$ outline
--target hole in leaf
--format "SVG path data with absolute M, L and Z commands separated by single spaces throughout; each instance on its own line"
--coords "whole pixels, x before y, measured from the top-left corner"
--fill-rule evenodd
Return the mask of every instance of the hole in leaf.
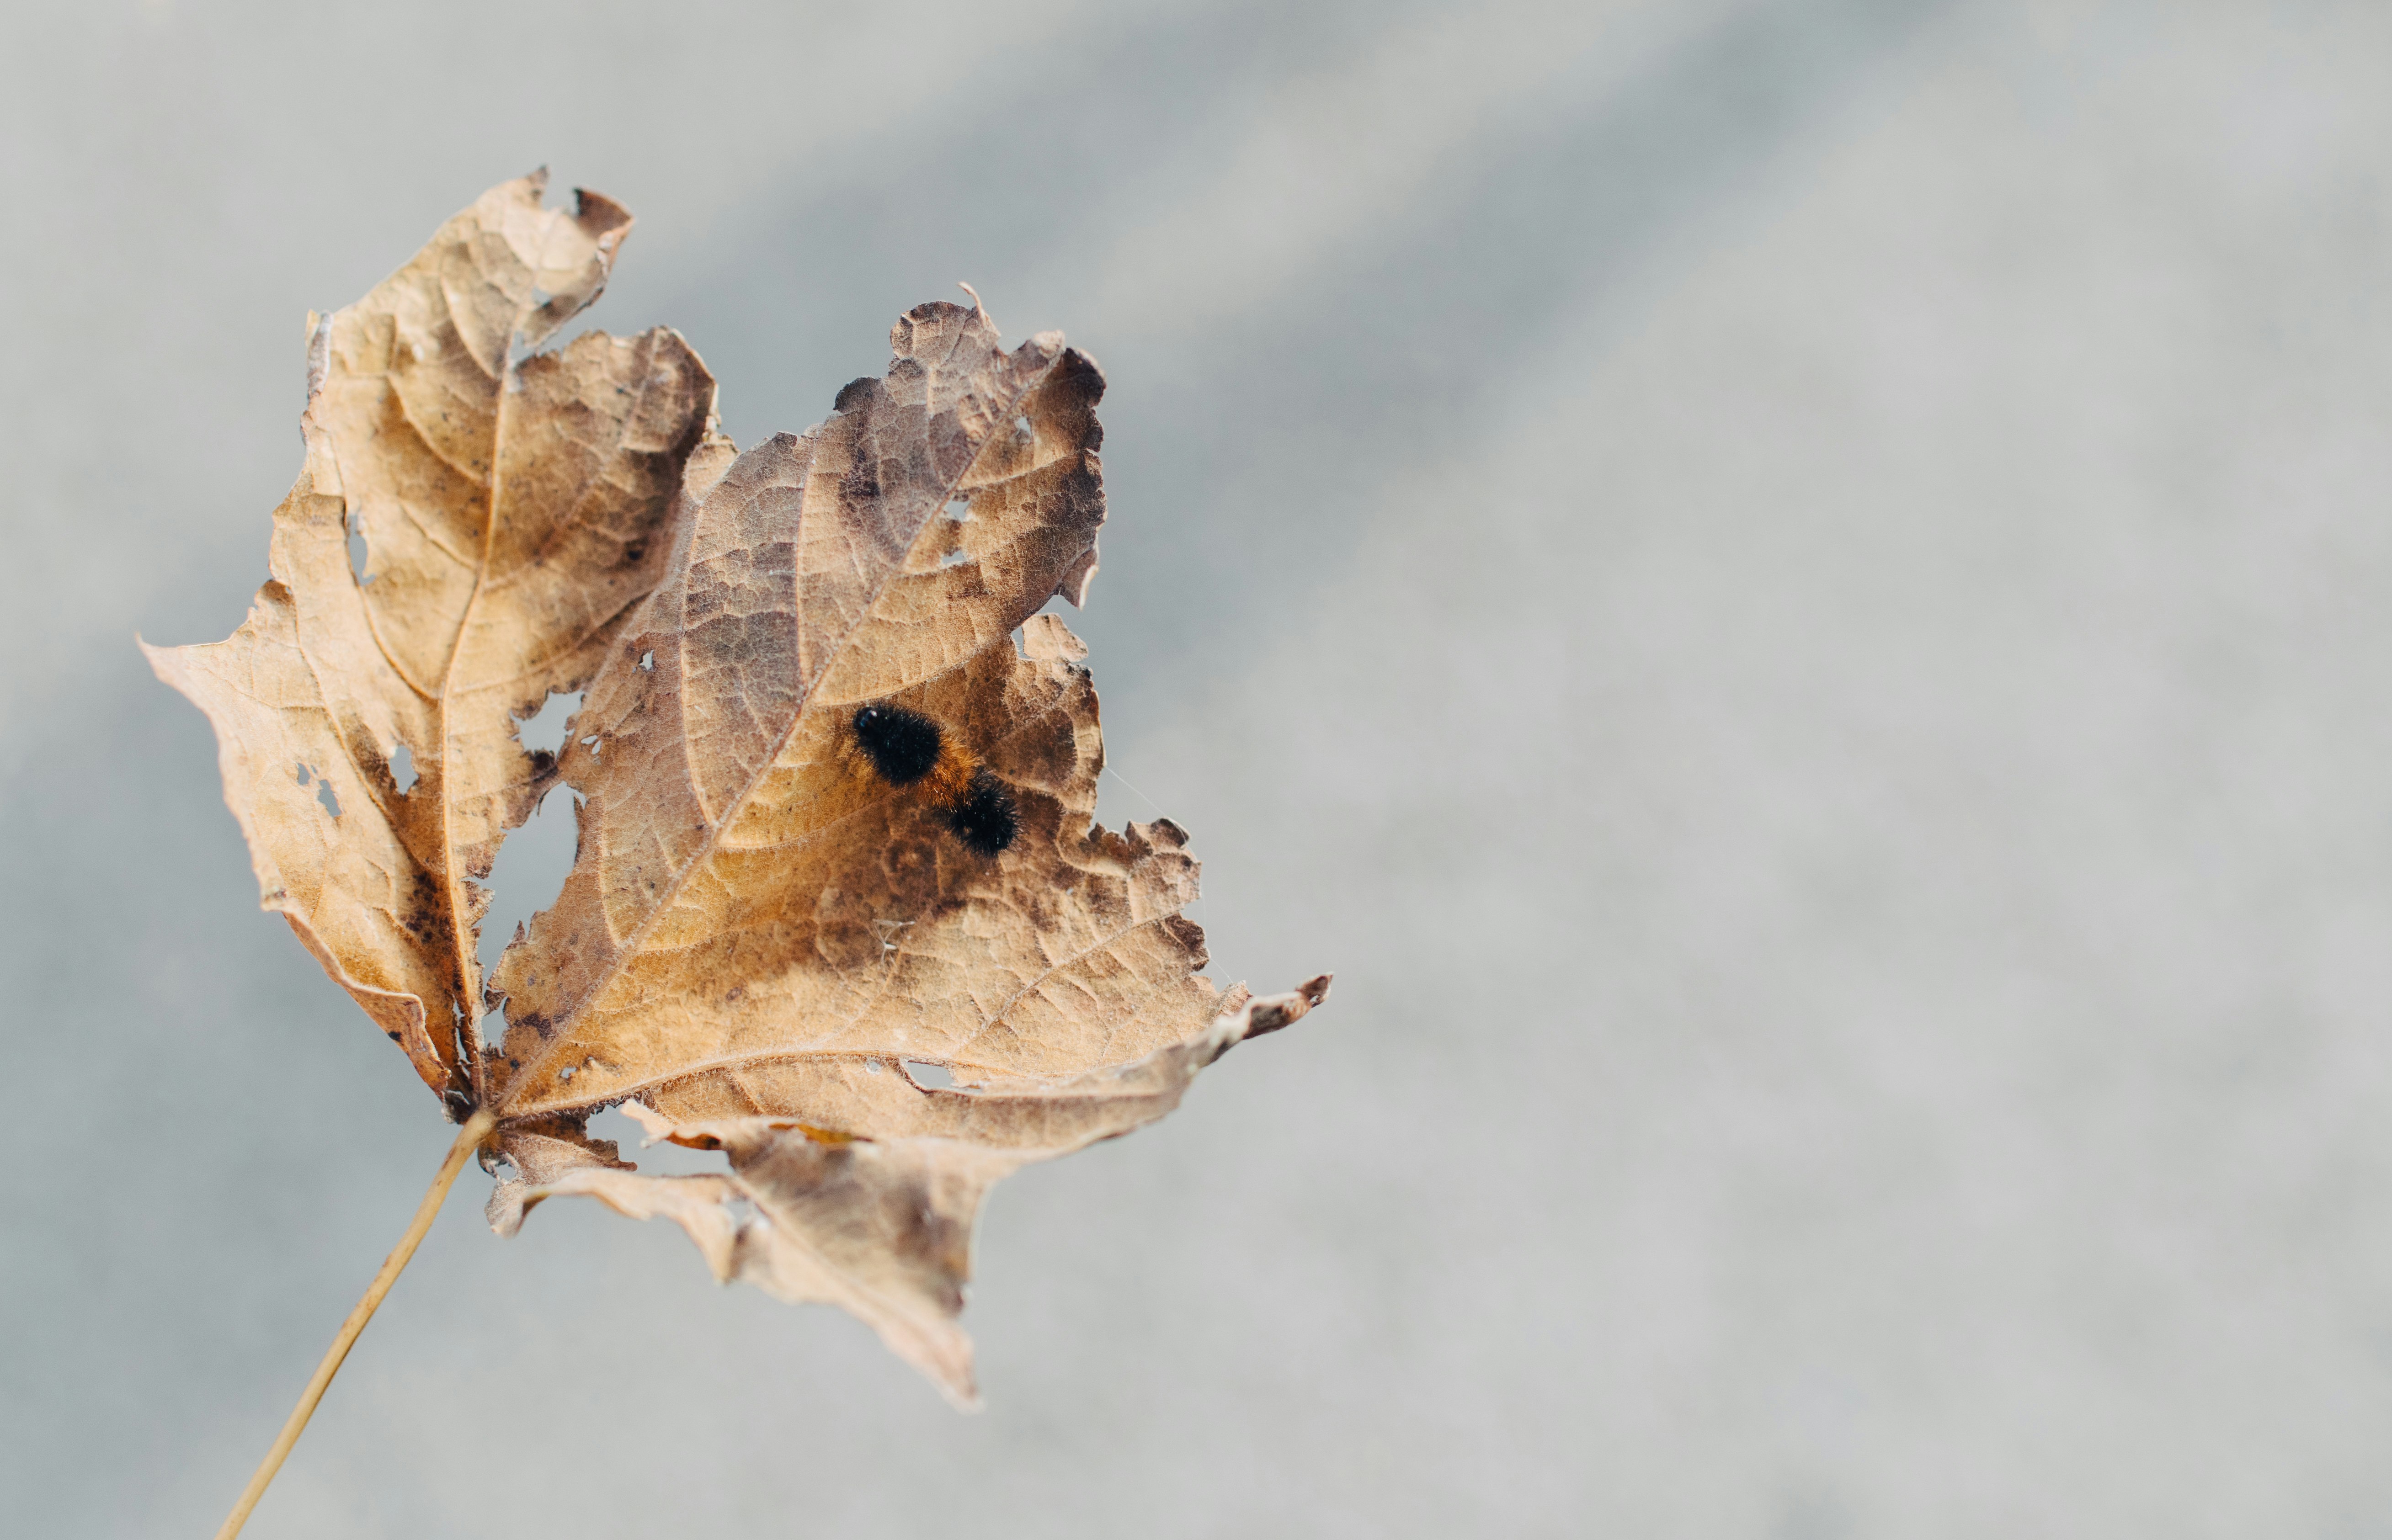
M 643 653 L 638 662 L 638 667 L 644 671 L 653 670 L 654 663 L 654 652 L 650 650 Z
M 1014 421 L 1014 432 L 1023 438 L 1031 437 L 1033 431 L 1032 423 L 1026 415 L 1018 415 Z
M 370 549 L 361 510 L 351 509 L 346 515 L 347 549 L 354 578 L 361 587 L 371 583 L 376 578 L 369 573 Z
M 526 925 L 532 916 L 554 904 L 575 860 L 578 838 L 575 796 L 568 787 L 553 787 L 524 825 L 509 834 L 501 844 L 486 884 L 493 895 L 480 931 L 477 953 L 487 977 L 490 977 L 504 949 L 512 943 L 519 925 Z M 498 1023 L 488 1023 L 485 1030 L 495 1029 Z
M 709 1149 L 684 1146 L 663 1141 L 648 1145 L 645 1128 L 616 1105 L 592 1119 L 591 1132 L 594 1136 L 614 1139 L 620 1147 L 622 1158 L 636 1162 L 643 1174 L 679 1175 L 722 1174 L 728 1171 L 728 1154 L 719 1146 Z
M 551 693 L 539 711 L 532 716 L 519 720 L 517 731 L 519 741 L 527 752 L 544 751 L 552 757 L 563 749 L 572 715 L 578 709 L 582 700 L 582 692 L 577 692 L 569 694 Z
M 524 330 L 519 328 L 510 335 L 508 356 L 510 365 L 519 366 L 539 352 Z M 525 383 L 521 376 L 511 371 L 506 386 L 511 391 L 522 391 Z M 549 297 L 536 287 L 533 291 L 535 305 L 544 304 Z
M 940 563 L 942 570 L 951 568 L 964 563 L 971 559 L 968 553 L 960 549 L 945 553 Z
M 949 501 L 945 510 L 946 517 L 952 521 L 959 523 L 968 521 L 971 517 L 969 503 L 968 498 L 956 497 Z
M 904 1070 L 917 1084 L 927 1089 L 949 1089 L 954 1085 L 954 1076 L 945 1066 L 924 1060 L 907 1059 L 903 1062 Z
M 295 782 L 304 788 L 313 783 L 317 787 L 317 798 L 336 820 L 340 814 L 339 803 L 327 780 L 321 777 L 313 767 L 303 761 L 295 761 Z
M 418 778 L 408 745 L 402 741 L 396 744 L 390 757 L 389 767 L 398 792 L 403 795 L 409 791 Z
M 868 1073 L 877 1075 L 882 1072 L 882 1064 L 878 1058 L 869 1058 L 864 1061 L 864 1066 Z
M 601 746 L 601 738 L 595 734 L 580 739 L 581 745 L 591 751 L 591 757 L 594 759 L 599 757 Z

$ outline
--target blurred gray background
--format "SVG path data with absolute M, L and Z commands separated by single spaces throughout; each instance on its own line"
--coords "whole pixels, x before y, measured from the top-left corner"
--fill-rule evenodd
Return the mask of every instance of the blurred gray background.
M 1084 615 L 1113 749 L 1106 821 L 1167 812 L 1195 832 L 1217 976 L 1270 990 L 1335 968 L 1330 1009 L 1223 1062 L 1169 1122 L 1008 1183 L 988 1210 L 971 1309 L 990 1409 L 965 1418 L 844 1316 L 713 1288 L 680 1233 L 566 1204 L 495 1240 L 471 1171 L 253 1523 L 254 1536 L 2392 1535 L 2392 6 L 2167 0 L 1615 0 L 1539 3 L 318 6 L 116 0 L 0 17 L 0 977 L 8 1107 L 0 1157 L 0 1484 L 12 1534 L 210 1534 L 436 1166 L 449 1132 L 414 1077 L 256 899 L 200 714 L 151 679 L 131 640 L 213 641 L 237 625 L 264 570 L 268 511 L 298 469 L 304 313 L 352 301 L 487 186 L 545 162 L 640 214 L 597 326 L 679 326 L 713 367 L 738 441 L 817 421 L 905 306 L 973 282 L 1009 337 L 1062 327 L 1109 369 L 1105 565 Z M 519 834 L 498 872 L 500 929 L 553 897 L 570 817 Z

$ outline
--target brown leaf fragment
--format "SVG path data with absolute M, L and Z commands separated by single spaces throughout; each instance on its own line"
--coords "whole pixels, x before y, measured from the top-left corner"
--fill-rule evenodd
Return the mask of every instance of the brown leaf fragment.
M 1161 1118 L 1228 1045 L 1292 1023 L 1325 995 L 1327 977 L 1264 1000 L 1208 981 L 1187 834 L 1166 819 L 1112 832 L 1093 823 L 1103 744 L 1086 646 L 1044 605 L 1086 600 L 1104 514 L 1097 365 L 1047 332 L 1008 350 L 981 305 L 921 304 L 896 322 L 889 371 L 845 386 L 824 423 L 738 452 L 713 426 L 713 380 L 670 330 L 535 351 L 600 292 L 630 216 L 594 194 L 547 211 L 538 175 L 493 188 L 362 301 L 312 326 L 303 472 L 275 516 L 271 575 L 243 628 L 226 642 L 149 653 L 216 726 L 228 800 L 249 839 L 263 895 L 449 1105 L 495 1116 L 490 1153 L 512 1164 L 488 1210 L 505 1234 L 545 1197 L 576 1193 L 684 1227 L 719 1277 L 852 1310 L 961 1404 L 976 1399 L 960 1312 L 980 1200 L 1001 1175 Z M 561 781 L 577 795 L 578 856 L 557 901 L 516 935 L 484 990 L 474 950 L 497 845 Z M 592 1113 L 620 1105 L 658 1137 L 725 1152 L 724 1175 L 644 1177 L 586 1131 Z M 515 730 L 552 692 L 587 690 L 560 756 L 526 753 Z M 904 769 L 858 729 L 863 708 L 915 735 Z M 483 1046 L 479 1013 L 503 1002 L 503 1043 Z M 390 765 L 403 746 L 418 777 L 402 788 Z M 347 544 L 361 532 L 370 555 L 354 573 Z
M 633 1102 L 626 1106 L 657 1140 L 728 1152 L 729 1176 L 644 1177 L 594 1164 L 501 1184 L 488 1205 L 493 1228 L 512 1234 L 529 1207 L 553 1195 L 592 1196 L 630 1218 L 672 1218 L 692 1236 L 720 1281 L 748 1281 L 783 1300 L 837 1303 L 875 1327 L 890 1349 L 925 1371 L 959 1407 L 978 1404 L 969 1341 L 955 1324 L 969 1273 L 969 1239 L 982 1199 L 994 1182 L 1021 1166 L 1130 1132 L 1172 1111 L 1197 1073 L 1236 1042 L 1289 1025 L 1326 996 L 1329 980 L 1323 977 L 1289 994 L 1246 1001 L 1194 1036 L 1124 1065 L 1056 1081 L 1017 1080 L 966 1091 L 913 1089 L 913 1132 L 874 1140 L 829 1139 L 790 1118 L 760 1116 L 677 1123 Z
M 581 193 L 571 214 L 541 208 L 542 174 L 494 188 L 364 299 L 311 328 L 304 470 L 275 515 L 270 573 L 246 624 L 224 643 L 146 650 L 159 676 L 191 697 L 216 726 L 227 798 L 250 842 L 265 908 L 282 912 L 312 952 L 404 1050 L 425 1082 L 466 1106 L 475 1099 L 473 1027 L 482 1011 L 473 938 L 487 898 L 480 888 L 504 832 L 528 817 L 553 774 L 519 744 L 515 726 L 552 692 L 580 688 L 628 612 L 654 587 L 669 551 L 668 515 L 686 461 L 710 422 L 714 382 L 684 342 L 662 328 L 630 340 L 589 334 L 559 353 L 523 356 L 597 296 L 630 217 L 610 201 Z M 351 571 L 348 535 L 363 533 L 370 557 L 362 578 Z M 389 763 L 403 744 L 417 778 L 402 791 Z

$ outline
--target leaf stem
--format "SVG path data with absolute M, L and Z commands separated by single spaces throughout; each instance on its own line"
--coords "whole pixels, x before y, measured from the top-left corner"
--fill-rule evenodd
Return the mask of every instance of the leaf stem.
M 407 1230 L 342 1326 L 266 1457 L 256 1469 L 218 1533 L 215 1540 L 234 1540 L 302 1433 L 320 1399 L 350 1350 L 429 1230 L 463 1164 L 495 1126 L 495 1116 L 487 1108 L 475 1112 L 462 1126 Z

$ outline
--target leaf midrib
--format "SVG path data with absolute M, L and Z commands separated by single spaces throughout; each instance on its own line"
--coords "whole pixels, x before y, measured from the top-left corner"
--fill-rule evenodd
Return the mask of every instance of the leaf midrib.
M 486 485 L 482 548 L 474 565 L 474 589 L 458 617 L 437 693 L 431 696 L 439 747 L 439 848 L 442 854 L 444 893 L 448 904 L 457 1009 L 452 1012 L 452 1037 L 476 1106 L 488 1100 L 487 1066 L 479 1040 L 482 1003 L 466 985 L 477 966 L 475 935 L 468 923 L 462 860 L 454 830 L 454 812 L 459 801 L 450 754 L 452 701 L 486 691 L 492 681 L 461 689 L 455 677 L 480 603 L 491 588 L 491 570 L 502 501 L 504 452 L 520 360 L 503 356 L 496 375 L 484 369 L 497 394 L 489 439 L 489 472 Z M 596 459 L 592 464 L 607 464 L 621 452 L 622 443 L 654 386 L 653 370 L 643 369 L 638 401 L 617 420 L 610 454 Z M 509 330 L 510 354 L 526 318 L 540 307 L 526 303 L 518 306 Z M 579 511 L 595 476 L 585 476 L 566 514 Z M 401 670 L 401 680 L 423 693 Z

